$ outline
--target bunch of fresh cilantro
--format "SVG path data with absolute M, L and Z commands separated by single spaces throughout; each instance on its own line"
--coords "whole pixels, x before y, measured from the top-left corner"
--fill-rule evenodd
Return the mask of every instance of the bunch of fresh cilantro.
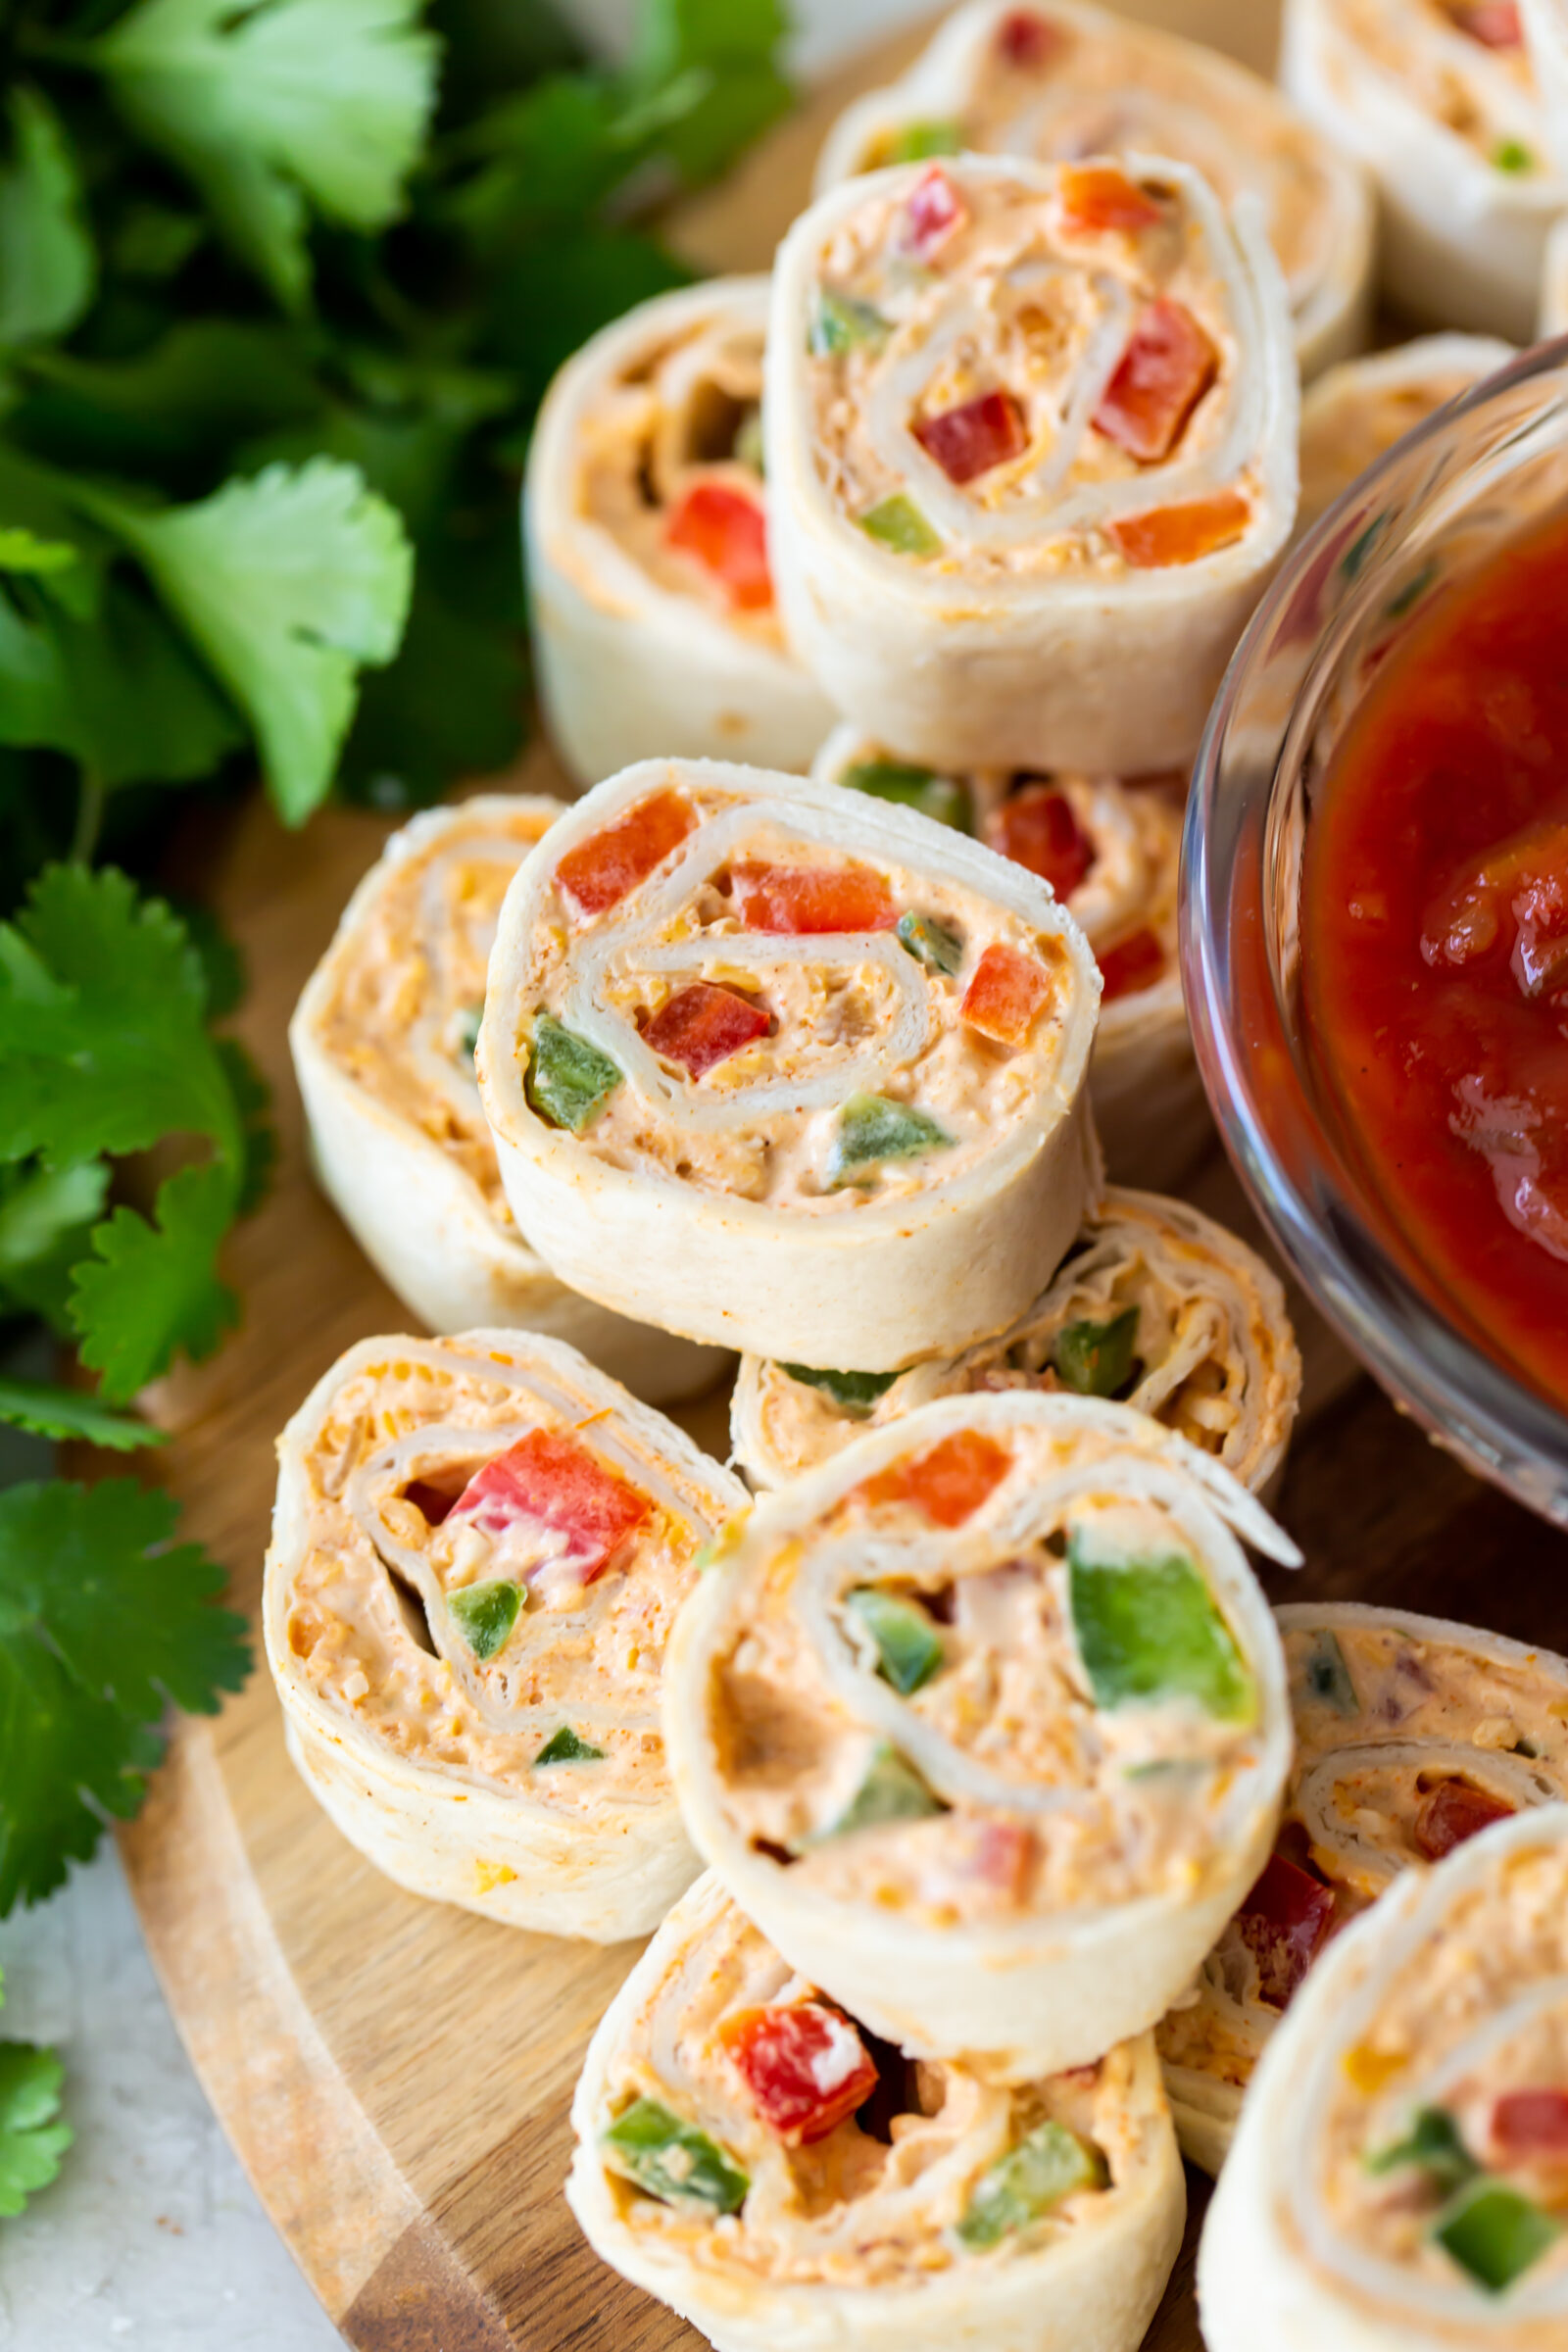
M 642 223 L 662 196 L 713 175 L 784 107 L 781 0 L 643 0 L 625 67 L 590 68 L 542 0 L 0 0 L 0 1353 L 30 1321 L 69 1342 L 97 1387 L 0 1376 L 0 1421 L 126 1449 L 158 1438 L 127 1406 L 178 1354 L 207 1355 L 239 1311 L 219 1267 L 223 1236 L 265 1186 L 270 1146 L 262 1082 L 220 1023 L 240 995 L 238 964 L 199 906 L 177 913 L 149 888 L 180 803 L 243 790 L 258 771 L 283 823 L 301 824 L 331 790 L 405 807 L 515 753 L 527 704 L 516 505 L 528 430 L 554 368 L 605 319 L 685 274 Z M 172 1544 L 172 1505 L 130 1482 L 49 1483 L 0 1492 L 0 1911 L 46 1894 L 140 1798 L 166 1703 L 209 1709 L 248 1669 L 241 1622 L 212 1603 L 222 1575 L 195 1546 Z M 51 2174 L 60 2145 L 53 2060 L 0 2042 L 0 2214 Z

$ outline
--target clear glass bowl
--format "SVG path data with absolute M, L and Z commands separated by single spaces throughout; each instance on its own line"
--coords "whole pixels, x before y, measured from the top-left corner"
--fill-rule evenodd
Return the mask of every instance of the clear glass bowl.
M 1552 1520 L 1568 1527 L 1568 1420 L 1487 1349 L 1480 1334 L 1423 1272 L 1394 1216 L 1358 1169 L 1352 1143 L 1306 1055 L 1299 1014 L 1298 903 L 1304 845 L 1322 773 L 1372 670 L 1430 605 L 1513 536 L 1568 509 L 1568 338 L 1531 352 L 1413 432 L 1353 485 L 1293 553 L 1241 643 L 1210 715 L 1194 781 L 1186 833 L 1182 929 L 1183 973 L 1200 1064 L 1220 1132 L 1262 1219 L 1319 1307 L 1396 1401 L 1468 1465 Z

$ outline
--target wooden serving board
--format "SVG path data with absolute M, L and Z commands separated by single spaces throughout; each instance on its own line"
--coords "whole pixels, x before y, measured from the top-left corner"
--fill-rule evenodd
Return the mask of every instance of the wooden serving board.
M 617 2352 L 659 2352 L 699 2341 L 684 2325 L 603 2269 L 586 2249 L 560 2193 L 569 2155 L 567 2105 L 587 2036 L 635 1955 L 525 1936 L 409 1896 L 378 1876 L 335 1832 L 289 1766 L 270 1682 L 263 1667 L 216 1720 L 181 1723 L 143 1814 L 121 1840 L 151 1953 L 200 2077 L 269 2212 L 343 2335 L 363 2352 L 554 2352 L 613 2342 Z M 370 816 L 334 810 L 288 838 L 256 802 L 222 835 L 186 848 L 248 955 L 253 983 L 240 1027 L 274 1087 L 284 1153 L 277 1188 L 229 1251 L 245 1324 L 210 1366 L 171 1377 L 149 1401 L 173 1438 L 160 1467 L 185 1507 L 184 1527 L 230 1567 L 235 1601 L 257 1615 L 274 1474 L 273 1438 L 318 1376 L 353 1341 L 408 1323 L 310 1181 L 284 1038 L 288 1013 L 351 889 L 389 829 Z M 1513 1635 L 1568 1648 L 1564 1542 L 1434 1451 L 1309 1325 L 1309 1409 L 1288 1471 L 1280 1514 L 1309 1554 L 1304 1577 L 1271 1579 L 1279 1592 L 1354 1595 L 1477 1619 Z M 707 267 L 760 267 L 804 196 L 820 132 L 854 84 L 881 77 L 916 45 L 906 39 L 816 98 L 753 159 L 727 191 L 691 209 L 682 233 Z M 1170 0 L 1144 10 L 1266 65 L 1274 11 L 1261 0 Z M 1198 2177 L 1183 2259 L 1148 2342 L 1159 2352 L 1198 2352 L 1190 2271 L 1204 2192 Z M 681 1416 L 714 1454 L 727 1450 L 727 1396 L 720 1392 Z M 528 790 L 563 789 L 542 745 L 514 780 Z M 1228 1171 L 1215 1165 L 1196 1190 L 1224 1216 Z

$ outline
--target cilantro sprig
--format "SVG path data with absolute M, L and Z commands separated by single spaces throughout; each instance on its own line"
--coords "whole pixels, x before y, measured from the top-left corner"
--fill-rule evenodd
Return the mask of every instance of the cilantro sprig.
M 57 2178 L 61 2159 L 74 2137 L 70 2127 L 59 2121 L 64 2069 L 54 2050 L 20 2041 L 0 2039 L 0 2217 L 13 2218 L 23 2213 L 28 2197 Z M 0 2003 L 5 1998 L 0 1978 Z

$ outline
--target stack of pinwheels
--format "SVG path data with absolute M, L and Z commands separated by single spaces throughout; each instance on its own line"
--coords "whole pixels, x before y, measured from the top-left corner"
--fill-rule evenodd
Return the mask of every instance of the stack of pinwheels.
M 1364 1609 L 1271 1612 L 1249 1558 L 1299 1559 L 1269 1512 L 1301 1385 L 1282 1288 L 1246 1245 L 1159 1192 L 1202 1150 L 1205 1123 L 1175 966 L 1182 793 L 1218 676 L 1299 519 L 1419 416 L 1508 355 L 1464 333 L 1361 363 L 1374 207 L 1359 166 L 1239 68 L 1069 0 L 1037 11 L 984 3 L 953 18 L 906 79 L 845 117 L 770 279 L 720 281 L 644 305 L 570 362 L 545 404 L 528 477 L 526 532 L 546 713 L 582 799 L 486 795 L 416 819 L 365 879 L 298 1007 L 291 1038 L 321 1182 L 428 1336 L 368 1339 L 331 1367 L 285 1431 L 265 1610 L 268 1650 L 298 1767 L 344 1835 L 400 1885 L 526 1930 L 608 1941 L 657 1931 L 594 2035 L 576 2095 L 571 2205 L 597 2252 L 732 2352 L 951 2342 L 1000 2352 L 1132 2352 L 1156 2310 L 1183 2232 L 1182 2149 L 1212 2170 L 1242 2131 L 1203 2259 L 1215 2352 L 1383 2342 L 1409 2315 L 1557 2309 L 1551 2166 L 1568 2160 L 1568 2087 L 1536 2081 L 1568 2026 L 1558 1814 L 1535 1814 L 1568 1787 L 1568 1667 L 1464 1628 Z M 730 1466 L 657 1410 L 731 1376 Z M 1426 1979 L 1411 1955 L 1451 1906 L 1494 1976 Z M 1341 0 L 1296 10 L 1296 87 L 1341 24 Z M 1512 89 L 1502 10 L 1467 39 Z M 1367 100 L 1323 68 L 1318 116 Z M 1313 2031 L 1311 2097 L 1287 2096 Z

